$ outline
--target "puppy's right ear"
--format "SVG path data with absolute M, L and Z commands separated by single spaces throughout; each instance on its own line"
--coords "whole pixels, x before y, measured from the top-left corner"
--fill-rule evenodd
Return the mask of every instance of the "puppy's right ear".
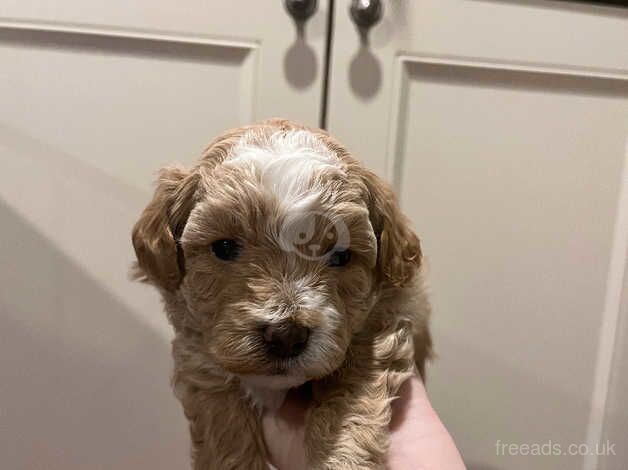
M 138 262 L 134 267 L 134 278 L 149 282 L 167 291 L 172 292 L 176 291 L 179 286 L 184 275 L 184 262 L 183 253 L 178 245 L 178 240 L 182 233 L 190 213 L 197 199 L 197 192 L 199 177 L 198 173 L 192 173 L 180 167 L 168 167 L 160 170 L 157 186 L 153 198 L 135 225 L 132 232 L 132 240 Z

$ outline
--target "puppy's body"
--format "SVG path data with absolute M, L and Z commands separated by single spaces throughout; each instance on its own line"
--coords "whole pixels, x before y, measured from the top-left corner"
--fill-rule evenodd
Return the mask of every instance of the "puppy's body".
M 194 469 L 266 469 L 266 456 L 259 420 L 262 408 L 278 408 L 288 389 L 312 380 L 314 403 L 307 417 L 306 443 L 309 469 L 349 469 L 382 468 L 387 447 L 390 403 L 402 382 L 418 368 L 422 376 L 432 346 L 428 329 L 429 308 L 419 275 L 421 254 L 418 240 L 401 214 L 390 190 L 327 134 L 283 121 L 271 121 L 226 133 L 207 148 L 197 166 L 190 170 L 164 168 L 154 197 L 133 230 L 133 242 L 138 257 L 137 276 L 154 284 L 161 292 L 175 335 L 173 353 L 175 362 L 174 389 L 190 422 Z

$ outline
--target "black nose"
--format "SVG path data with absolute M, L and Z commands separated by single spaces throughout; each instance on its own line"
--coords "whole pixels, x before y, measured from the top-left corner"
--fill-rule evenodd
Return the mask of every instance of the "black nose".
M 270 325 L 263 330 L 263 338 L 267 346 L 270 353 L 281 358 L 287 358 L 299 355 L 306 347 L 310 332 L 308 328 L 290 321 L 278 324 Z

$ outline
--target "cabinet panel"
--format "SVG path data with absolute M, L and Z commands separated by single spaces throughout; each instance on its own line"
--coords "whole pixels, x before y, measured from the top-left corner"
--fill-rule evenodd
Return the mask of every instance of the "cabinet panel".
M 439 358 L 432 369 L 430 391 L 445 420 L 450 420 L 470 466 L 484 461 L 486 452 L 496 453 L 497 443 L 586 443 L 596 377 L 596 366 L 613 244 L 614 225 L 625 154 L 625 127 L 628 105 L 628 82 L 600 78 L 563 76 L 527 71 L 508 71 L 415 62 L 408 58 L 404 114 L 398 121 L 404 137 L 400 137 L 396 181 L 403 206 L 411 215 L 423 239 L 433 291 L 435 333 Z M 543 467 L 535 464 L 535 468 L 577 467 L 581 456 L 543 457 Z M 517 468 L 523 460 L 521 456 L 494 455 L 501 468 Z
M 624 398 L 628 395 L 628 375 L 626 371 L 628 367 L 628 277 L 625 272 L 624 278 L 617 330 L 614 337 L 613 358 L 611 365 L 610 379 L 608 383 L 608 404 L 604 424 L 603 443 L 607 442 L 614 446 L 608 456 L 600 459 L 600 470 L 623 470 L 628 462 L 628 413 Z M 624 194 L 624 198 L 628 198 L 628 190 Z

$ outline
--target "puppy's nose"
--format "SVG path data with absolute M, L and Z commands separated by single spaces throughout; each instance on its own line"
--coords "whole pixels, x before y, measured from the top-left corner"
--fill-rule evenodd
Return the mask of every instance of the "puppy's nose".
M 263 332 L 263 338 L 270 352 L 274 355 L 281 358 L 287 358 L 299 355 L 306 347 L 310 332 L 308 328 L 290 321 L 279 324 L 267 326 Z

